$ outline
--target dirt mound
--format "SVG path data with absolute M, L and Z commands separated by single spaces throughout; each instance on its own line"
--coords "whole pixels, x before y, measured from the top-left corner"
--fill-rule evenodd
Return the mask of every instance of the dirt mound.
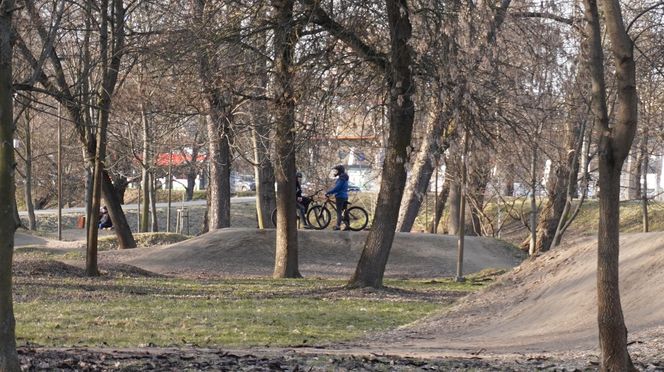
M 267 230 L 231 228 L 222 229 L 170 246 L 103 253 L 104 260 L 119 261 L 163 274 L 183 274 L 225 276 L 270 276 L 273 270 L 274 262 L 275 230 Z M 437 277 L 454 275 L 456 268 L 456 238 L 448 236 L 421 234 L 397 234 L 386 270 L 386 277 Z M 359 258 L 367 232 L 303 231 L 299 231 L 299 263 L 301 273 L 308 277 L 347 277 L 351 275 Z M 520 253 L 511 247 L 491 239 L 483 238 L 467 238 L 466 243 L 464 269 L 466 273 L 476 272 L 486 268 L 510 268 L 521 262 Z
M 16 276 L 36 276 L 59 277 L 84 277 L 85 273 L 84 269 L 58 261 L 52 260 L 27 260 L 23 261 L 16 261 L 13 265 L 13 274 Z
M 488 352 L 513 353 L 566 352 L 572 350 L 597 351 L 598 337 L 596 321 L 596 267 L 597 239 L 585 238 L 564 248 L 557 249 L 533 260 L 526 261 L 493 286 L 464 299 L 450 311 L 434 316 L 405 329 L 398 330 L 387 335 L 384 347 L 401 353 L 438 354 L 453 351 L 468 352 L 480 350 Z M 621 289 L 622 304 L 633 354 L 650 355 L 661 358 L 664 352 L 664 282 L 664 233 L 625 234 L 621 239 Z

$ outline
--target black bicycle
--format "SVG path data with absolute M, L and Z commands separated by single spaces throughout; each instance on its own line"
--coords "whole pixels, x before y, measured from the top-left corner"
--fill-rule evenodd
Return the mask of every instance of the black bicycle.
M 303 204 L 305 208 L 305 214 L 302 218 L 308 218 L 305 216 L 307 216 L 311 206 L 314 204 L 313 201 L 313 196 L 322 191 L 323 190 L 319 190 L 310 196 L 305 196 L 303 199 Z M 271 214 L 271 220 L 275 228 L 277 225 L 277 208 L 274 208 Z M 299 206 L 298 209 L 296 213 L 296 221 L 298 222 L 300 221 L 299 214 Z
M 315 204 L 310 207 L 307 212 L 307 220 L 312 228 L 320 230 L 327 228 L 331 221 L 333 215 L 331 211 L 333 211 L 336 217 L 336 204 L 327 196 L 322 204 Z M 349 202 L 343 214 L 343 220 L 350 230 L 355 231 L 361 231 L 367 227 L 369 220 L 369 216 L 367 211 L 363 208 L 359 206 L 352 206 Z

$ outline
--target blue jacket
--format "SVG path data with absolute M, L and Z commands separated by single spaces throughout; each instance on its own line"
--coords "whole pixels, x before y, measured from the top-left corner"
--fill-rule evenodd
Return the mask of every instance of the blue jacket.
M 349 177 L 346 173 L 342 173 L 337 178 L 335 186 L 326 193 L 326 195 L 335 195 L 336 198 L 348 199 L 348 189 Z

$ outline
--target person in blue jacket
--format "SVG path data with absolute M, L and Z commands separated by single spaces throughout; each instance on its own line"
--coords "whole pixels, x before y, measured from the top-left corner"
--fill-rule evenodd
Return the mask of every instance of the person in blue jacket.
M 334 195 L 335 197 L 337 213 L 337 217 L 336 226 L 333 227 L 334 230 L 340 230 L 343 215 L 348 203 L 348 195 L 349 177 L 347 173 L 345 173 L 345 168 L 341 165 L 337 165 L 332 168 L 333 174 L 337 179 L 334 187 L 325 194 L 327 197 Z M 345 226 L 343 230 L 348 230 L 349 228 L 346 221 L 344 221 Z

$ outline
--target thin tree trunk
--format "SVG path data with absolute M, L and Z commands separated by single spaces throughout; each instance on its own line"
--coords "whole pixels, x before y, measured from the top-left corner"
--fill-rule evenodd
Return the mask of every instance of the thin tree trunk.
M 604 59 L 601 40 L 600 19 L 596 0 L 584 0 L 586 11 L 588 41 L 591 46 L 591 68 L 593 101 L 593 111 L 600 125 L 599 155 L 600 218 L 598 232 L 598 267 L 597 274 L 599 342 L 600 346 L 600 371 L 628 371 L 635 370 L 627 349 L 627 334 L 620 300 L 619 283 L 619 204 L 621 171 L 624 161 L 628 155 L 636 130 L 638 111 L 633 44 L 624 27 L 619 0 L 602 0 L 602 8 L 609 37 L 611 41 L 615 64 L 617 83 L 616 119 L 614 125 L 610 128 L 606 98 L 606 88 L 603 69 Z
M 401 204 L 398 222 L 397 223 L 397 230 L 403 232 L 410 232 L 420 209 L 424 195 L 427 193 L 431 178 L 433 174 L 434 164 L 437 163 L 443 150 L 440 144 L 442 135 L 447 122 L 439 114 L 427 127 L 424 142 L 421 147 L 412 168 L 411 175 L 405 189 L 405 196 Z
M 437 233 L 438 230 L 437 227 L 440 223 L 450 191 L 450 183 L 446 175 L 441 191 L 438 195 L 438 198 L 436 204 L 436 209 L 434 213 L 434 218 L 431 225 L 430 233 Z
M 538 209 L 536 199 L 537 187 L 538 185 L 537 176 L 538 149 L 536 144 L 533 145 L 532 152 L 530 175 L 531 189 L 529 197 L 530 201 L 530 220 L 529 227 L 530 231 L 529 250 L 529 254 L 530 256 L 534 255 L 536 246 L 536 237 L 537 219 Z
M 12 269 L 14 245 L 14 235 L 16 227 L 14 218 L 15 208 L 14 159 L 14 148 L 10 145 L 2 145 L 0 149 L 0 372 L 14 372 L 21 371 L 16 350 L 15 331 L 15 320 L 13 311 L 12 288 Z M 11 144 L 13 140 L 14 130 L 12 103 L 12 13 L 16 10 L 12 0 L 5 0 L 0 3 L 0 143 Z
M 274 33 L 275 69 L 275 82 L 274 86 L 276 131 L 275 144 L 276 152 L 277 210 L 276 245 L 275 262 L 273 278 L 296 278 L 300 277 L 298 258 L 298 246 L 296 216 L 295 176 L 296 172 L 295 161 L 295 101 L 293 85 L 293 67 L 295 47 L 297 36 L 293 18 L 294 0 L 271 0 L 274 11 L 275 23 Z
M 216 61 L 217 55 L 209 51 L 207 47 L 201 45 L 197 54 L 200 80 L 204 89 L 203 93 L 208 115 L 207 129 L 208 139 L 209 185 L 210 196 L 208 200 L 208 227 L 210 232 L 220 228 L 230 227 L 230 200 L 231 196 L 230 181 L 231 160 L 230 145 L 231 141 L 230 126 L 233 119 L 230 106 L 230 98 L 226 97 L 217 85 L 215 78 L 220 69 Z M 201 32 L 205 32 L 205 25 L 208 21 L 206 11 L 207 0 L 193 0 L 194 16 Z
M 649 163 L 648 144 L 648 126 L 644 130 L 643 136 L 641 144 L 641 152 L 643 160 L 642 166 L 643 182 L 643 188 L 641 193 L 642 199 L 642 216 L 643 232 L 649 232 L 649 221 L 648 202 L 649 204 L 648 195 L 648 184 L 647 180 Z
M 103 76 L 99 94 L 100 98 L 99 117 L 96 140 L 96 149 L 94 158 L 93 189 L 87 238 L 86 275 L 91 276 L 99 275 L 97 264 L 97 248 L 99 212 L 104 180 L 108 179 L 111 189 L 109 194 L 104 194 L 118 203 L 114 208 L 119 208 L 119 213 L 116 209 L 116 214 L 122 214 L 120 205 L 107 173 L 104 168 L 106 153 L 107 131 L 113 94 L 117 81 L 124 44 L 124 32 L 125 10 L 122 0 L 112 0 L 111 7 L 113 8 L 109 17 L 109 0 L 102 0 L 100 6 L 101 16 L 100 39 L 101 68 L 103 72 Z M 111 41 L 109 41 L 109 23 L 110 18 L 113 23 L 110 27 L 113 32 Z M 126 237 L 126 235 L 117 233 L 118 237 Z M 109 217 L 113 217 L 109 209 Z
M 274 169 L 272 165 L 270 154 L 271 142 L 271 131 L 269 119 L 269 108 L 267 103 L 263 100 L 252 102 L 252 117 L 253 121 L 252 134 L 252 140 L 254 152 L 254 166 L 256 185 L 256 200 L 257 224 L 260 229 L 272 227 L 271 214 L 276 206 L 275 181 Z M 264 95 L 267 93 L 269 81 L 268 69 L 265 61 L 260 60 L 254 63 L 259 82 L 259 87 L 256 95 Z M 267 48 L 267 41 L 263 37 L 259 41 L 263 49 Z
M 150 145 L 151 139 L 149 125 L 146 111 L 143 103 L 141 103 L 141 117 L 143 133 L 142 160 L 142 197 L 143 203 L 141 209 L 140 232 L 144 233 L 149 231 L 149 214 L 150 210 L 149 206 L 151 189 L 150 184 L 150 164 L 152 161 Z
M 29 221 L 28 226 L 29 230 L 36 231 L 36 220 L 33 201 L 32 198 L 32 153 L 31 118 L 29 112 L 29 108 L 26 108 L 24 118 L 25 116 L 25 184 L 24 188 L 25 202 L 28 214 Z
M 132 233 L 131 229 L 128 223 L 119 198 L 111 179 L 107 171 L 103 169 L 102 186 L 102 193 L 113 225 L 119 248 L 124 249 L 136 248 L 137 245 Z
M 412 29 L 409 17 L 410 11 L 406 0 L 387 0 L 386 2 L 391 44 L 390 49 L 390 63 L 385 71 L 389 94 L 389 133 L 380 188 L 374 215 L 379 217 L 374 220 L 359 261 L 354 274 L 350 280 L 348 287 L 382 287 L 384 272 L 391 248 L 397 223 L 400 202 L 402 198 L 406 179 L 405 164 L 407 160 L 407 148 L 411 141 L 414 117 L 414 105 L 412 98 L 415 88 L 413 81 L 411 48 L 408 44 L 412 35 Z
M 268 123 L 260 121 L 256 123 L 252 131 L 252 138 L 254 146 L 254 152 L 256 187 L 256 204 L 258 227 L 262 229 L 272 227 L 271 216 L 271 212 L 276 206 L 276 198 L 274 186 L 275 180 L 274 170 L 269 155 L 269 139 L 270 133 Z
M 535 253 L 549 251 L 553 242 L 561 220 L 566 219 L 564 214 L 567 209 L 574 191 L 569 187 L 573 182 L 571 175 L 576 174 L 573 164 L 578 163 L 578 153 L 580 149 L 577 145 L 581 143 L 581 131 L 570 121 L 567 122 L 565 134 L 566 139 L 565 144 L 565 158 L 558 161 L 553 172 L 550 173 L 547 192 L 548 197 L 542 209 L 540 221 L 537 227 L 537 239 L 535 249 Z
M 150 172 L 150 194 L 149 192 L 150 200 L 150 209 L 151 223 L 151 227 L 150 232 L 159 232 L 158 219 L 157 209 L 156 207 L 157 199 L 156 180 L 153 172 Z

